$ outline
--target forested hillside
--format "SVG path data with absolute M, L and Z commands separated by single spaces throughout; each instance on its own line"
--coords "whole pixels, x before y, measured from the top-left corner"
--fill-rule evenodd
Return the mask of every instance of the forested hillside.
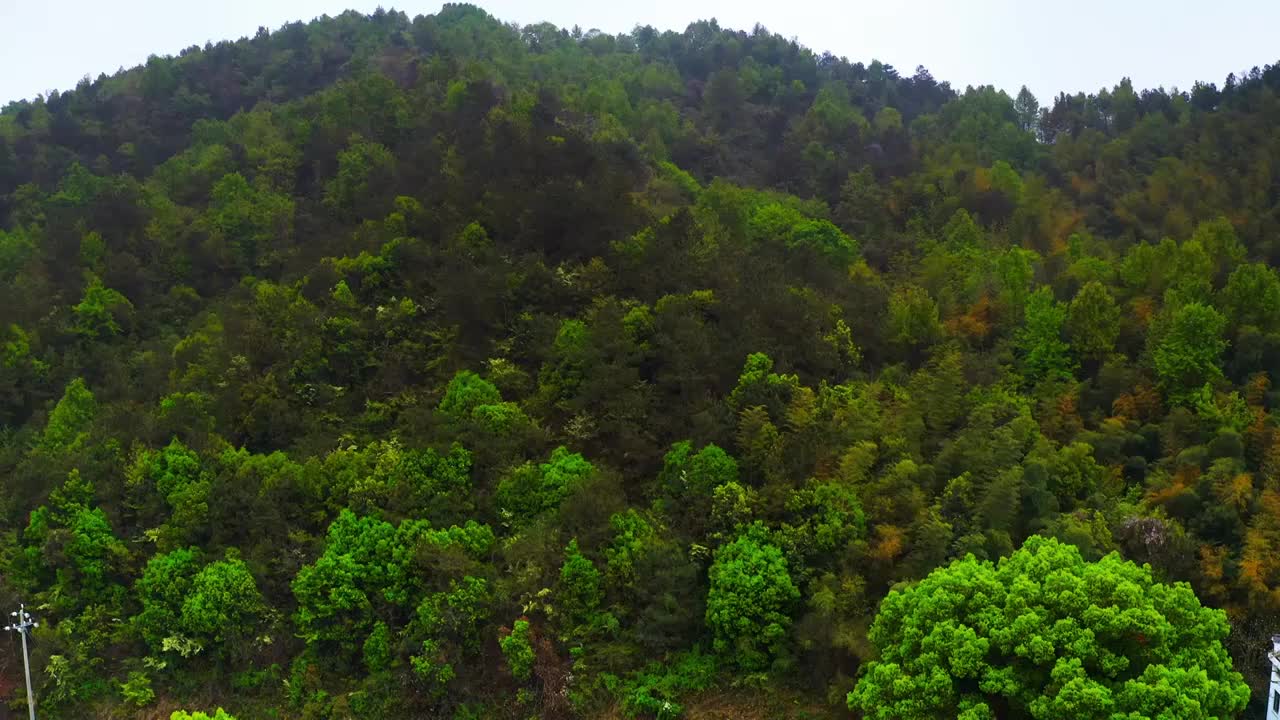
M 434 16 L 347 14 L 197 48 L 0 112 L 0 610 L 25 602 L 38 618 L 31 659 L 42 718 L 166 718 L 177 709 L 258 718 L 800 717 L 987 718 L 1234 717 L 1265 702 L 1269 640 L 1280 620 L 1280 274 L 1280 65 L 1179 92 L 1114 89 L 1045 102 L 984 87 L 959 91 L 929 75 L 819 54 L 761 28 L 746 33 L 699 21 L 680 34 L 640 27 L 626 36 L 503 23 L 472 6 L 450 5 Z M 24 706 L 17 638 L 0 649 L 0 691 Z

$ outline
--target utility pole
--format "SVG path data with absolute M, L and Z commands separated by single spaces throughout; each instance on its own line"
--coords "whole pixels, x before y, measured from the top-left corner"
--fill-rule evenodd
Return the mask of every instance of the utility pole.
M 32 688 L 28 652 L 27 637 L 32 628 L 38 627 L 38 623 L 34 622 L 25 610 L 25 605 L 20 603 L 20 610 L 9 613 L 16 619 L 14 623 L 5 627 L 5 631 L 17 631 L 22 637 L 24 667 L 29 715 L 30 720 L 36 720 L 35 702 Z

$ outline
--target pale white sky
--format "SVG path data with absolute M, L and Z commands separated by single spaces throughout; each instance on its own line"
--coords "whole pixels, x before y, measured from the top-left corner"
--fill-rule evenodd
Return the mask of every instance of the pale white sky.
M 624 33 L 639 23 L 681 31 L 690 21 L 715 17 L 723 27 L 748 30 L 758 22 L 819 52 L 827 50 L 855 61 L 882 60 L 909 74 L 920 64 L 958 89 L 970 84 L 991 84 L 1013 92 L 1026 83 L 1045 105 L 1060 91 L 1095 91 L 1129 75 L 1136 87 L 1189 88 L 1196 79 L 1221 83 L 1225 75 L 1280 60 L 1275 28 L 1280 27 L 1280 1 L 1074 0 L 1067 2 L 1012 0 L 920 0 L 904 4 L 890 0 L 650 0 L 644 3 L 609 0 L 491 0 L 477 3 L 499 19 L 524 24 L 546 20 L 560 26 Z M 438 12 L 439 1 L 405 0 L 397 4 L 363 0 L 0 0 L 0 104 L 57 89 L 70 89 L 85 74 L 93 77 L 144 62 L 148 54 L 173 54 L 190 45 L 252 35 L 260 25 L 275 29 L 285 22 L 355 9 L 369 13 L 381 3 L 413 15 Z

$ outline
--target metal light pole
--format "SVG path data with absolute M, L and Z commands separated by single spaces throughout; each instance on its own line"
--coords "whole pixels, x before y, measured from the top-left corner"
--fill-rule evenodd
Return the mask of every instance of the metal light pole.
M 32 688 L 28 652 L 27 637 L 32 628 L 38 627 L 38 623 L 32 621 L 31 617 L 25 610 L 25 605 L 20 603 L 20 610 L 9 613 L 16 619 L 14 623 L 5 627 L 5 631 L 17 631 L 22 637 L 22 642 L 24 666 L 24 675 L 26 686 L 29 714 L 30 720 L 36 720 L 35 702 Z

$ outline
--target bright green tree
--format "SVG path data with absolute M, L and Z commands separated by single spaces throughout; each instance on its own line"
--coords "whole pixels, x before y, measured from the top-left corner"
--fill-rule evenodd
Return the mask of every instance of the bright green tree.
M 255 579 L 245 563 L 232 552 L 226 559 L 201 566 L 195 548 L 186 548 L 156 555 L 148 563 L 134 589 L 144 609 L 134 619 L 135 625 L 154 651 L 172 651 L 185 656 L 244 642 L 252 636 L 266 607 Z
M 602 575 L 591 560 L 580 552 L 576 538 L 565 549 L 565 559 L 560 570 L 560 583 L 558 596 L 562 610 L 573 623 L 588 623 L 603 599 Z
M 121 293 L 105 286 L 97 276 L 89 275 L 82 300 L 72 308 L 75 318 L 75 331 L 84 337 L 90 339 L 109 338 L 121 333 L 122 328 L 118 321 L 132 312 L 134 308 L 133 304 Z
M 324 551 L 316 561 L 300 569 L 293 581 L 292 588 L 298 604 L 295 621 L 301 634 L 308 642 L 335 641 L 354 650 L 355 641 L 367 636 L 374 622 L 369 611 L 388 602 L 403 604 L 407 602 L 409 580 L 406 576 L 407 550 L 397 542 L 395 526 L 373 517 L 359 517 L 345 509 L 330 526 Z
M 709 573 L 710 587 L 707 599 L 706 621 L 713 634 L 716 650 L 734 658 L 744 669 L 763 669 L 771 659 L 782 654 L 791 622 L 790 611 L 801 594 L 792 582 L 787 561 L 780 549 L 766 541 L 764 527 L 757 525 L 717 551 Z
M 1162 331 L 1152 353 L 1152 359 L 1160 384 L 1174 401 L 1183 402 L 1192 398 L 1204 384 L 1222 377 L 1221 356 L 1227 345 L 1222 336 L 1227 319 L 1212 307 L 1197 303 L 1189 303 L 1174 310 Z
M 800 385 L 797 375 L 786 375 L 773 372 L 774 362 L 767 354 L 756 352 L 748 356 L 738 380 L 737 384 L 728 397 L 728 402 L 731 408 L 739 410 L 759 405 L 776 414 L 788 403 L 792 393 Z
M 659 483 L 669 497 L 673 514 L 679 521 L 679 525 L 696 535 L 700 535 L 711 520 L 716 489 L 731 485 L 736 486 L 739 478 L 739 467 L 736 459 L 714 444 L 709 444 L 695 453 L 689 440 L 674 443 L 664 458 L 663 469 L 659 476 Z M 756 386 L 756 391 L 765 392 L 763 386 Z M 758 398 L 766 399 L 762 393 Z M 751 357 L 765 357 L 758 354 Z
M 1018 351 L 1022 374 L 1032 384 L 1044 379 L 1065 379 L 1071 377 L 1073 366 L 1068 345 L 1063 339 L 1063 331 L 1067 316 L 1067 308 L 1055 300 L 1050 288 L 1042 287 L 1028 297 L 1025 309 L 1023 325 L 1015 335 L 1015 345 Z
M 139 632 L 155 652 L 162 650 L 166 639 L 180 635 L 183 630 L 181 618 L 182 604 L 191 592 L 191 580 L 199 570 L 198 555 L 194 548 L 186 548 L 156 555 L 149 560 L 134 588 L 143 610 L 132 619 Z
M 207 527 L 209 494 L 211 485 L 209 476 L 202 466 L 200 457 L 175 438 L 169 445 L 159 450 L 140 453 L 127 472 L 127 481 L 140 506 L 154 505 L 153 499 L 161 499 L 168 504 L 170 512 L 166 522 L 154 532 L 162 551 L 196 540 L 196 534 Z
M 105 513 L 101 508 L 78 507 L 70 519 L 60 551 L 69 562 L 68 572 L 59 571 L 59 589 L 68 599 L 83 603 L 90 603 L 104 598 L 106 593 L 110 592 L 114 574 L 127 556 L 127 552 L 121 540 L 117 538 Z
M 120 684 L 121 695 L 125 702 L 137 707 L 144 707 L 152 703 L 155 698 L 155 693 L 151 685 L 151 678 L 145 672 L 135 671 L 130 671 L 127 680 Z
M 474 584 L 464 581 L 457 595 L 428 592 L 427 582 L 443 580 L 413 572 L 420 563 L 438 562 L 454 568 L 459 563 L 488 555 L 495 538 L 489 527 L 469 520 L 465 525 L 436 530 L 423 520 L 407 520 L 396 526 L 372 516 L 358 516 L 344 509 L 330 526 L 323 553 L 314 563 L 301 567 L 291 585 L 298 607 L 294 620 L 302 637 L 311 645 L 339 648 L 354 658 L 375 629 L 377 621 L 397 618 L 416 607 L 421 631 L 433 639 L 439 631 L 454 622 L 445 609 L 453 604 L 478 605 Z
M 791 492 L 786 501 L 787 519 L 775 533 L 774 537 L 792 559 L 798 558 L 817 564 L 841 556 L 851 541 L 865 537 L 866 527 L 865 515 L 858 499 L 856 489 L 848 484 L 811 482 L 804 487 Z
M 793 250 L 804 249 L 843 264 L 849 263 L 857 257 L 859 250 L 858 244 L 829 221 L 809 219 L 801 222 L 791 228 L 786 241 L 787 247 Z
M 190 593 L 183 601 L 181 613 L 182 625 L 191 634 L 207 639 L 212 644 L 220 644 L 227 640 L 251 637 L 265 605 L 254 577 L 243 560 L 229 552 L 227 559 L 208 564 L 197 573 L 192 580 Z
M 80 443 L 97 413 L 97 403 L 93 394 L 88 388 L 82 378 L 75 378 L 65 387 L 63 395 L 50 414 L 40 442 L 41 446 L 48 449 L 68 449 Z
M 528 620 L 521 618 L 514 623 L 510 632 L 499 639 L 500 648 L 508 663 L 509 668 L 513 676 L 520 680 L 528 680 L 531 676 L 535 655 L 531 640 L 531 628 Z
M 171 714 L 170 720 L 236 720 L 235 717 L 225 712 L 222 708 L 218 708 L 212 716 L 200 711 L 176 711 Z
M 695 453 L 689 440 L 674 443 L 664 458 L 664 466 L 660 476 L 661 481 L 673 495 L 683 498 L 709 496 L 713 489 L 723 484 L 737 481 L 739 474 L 738 464 L 733 457 L 714 444 L 709 444 Z
M 386 623 L 380 621 L 375 623 L 374 628 L 369 634 L 362 646 L 364 662 L 371 672 L 380 672 L 385 670 L 390 666 L 392 658 L 391 639 L 390 629 Z
M 503 401 L 501 395 L 495 386 L 472 371 L 465 370 L 457 373 L 448 385 L 438 408 L 440 412 L 451 418 L 457 419 L 469 417 L 473 411 L 482 406 L 499 404 Z
M 625 512 L 613 515 L 609 522 L 614 534 L 613 542 L 604 551 L 606 562 L 606 573 L 611 583 L 623 589 L 630 589 L 644 578 L 638 577 L 637 567 L 642 557 L 652 551 L 652 546 L 658 543 L 660 538 L 658 530 L 650 520 L 634 509 L 629 509 Z
M 527 518 L 557 506 L 578 486 L 594 472 L 594 466 L 578 453 L 571 453 L 563 446 L 555 449 L 547 462 L 536 465 L 526 463 L 507 474 L 499 483 L 497 495 L 500 506 L 520 518 Z
M 869 636 L 881 653 L 878 659 L 867 664 L 847 703 L 869 718 L 907 720 L 953 717 L 974 720 L 1014 717 L 1081 720 L 1156 717 L 1205 719 L 1235 717 L 1245 708 L 1250 691 L 1233 668 L 1223 644 L 1230 628 L 1224 612 L 1203 607 L 1189 586 L 1155 583 L 1149 567 L 1140 567 L 1113 553 L 1094 563 L 1086 562 L 1075 547 L 1035 536 L 1018 551 L 995 565 L 969 557 L 935 571 L 917 585 L 891 592 L 882 604 Z

